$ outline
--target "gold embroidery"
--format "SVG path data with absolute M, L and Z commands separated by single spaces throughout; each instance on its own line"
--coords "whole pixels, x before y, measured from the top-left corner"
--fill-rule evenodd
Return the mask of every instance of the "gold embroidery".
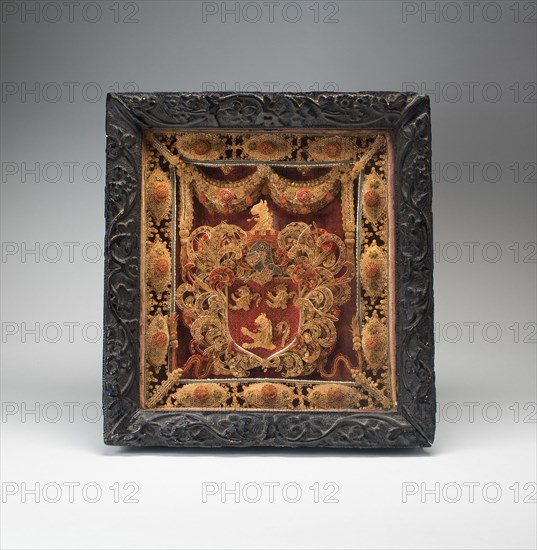
M 244 157 L 256 160 L 267 160 L 282 159 L 291 156 L 293 148 L 292 142 L 292 138 L 285 136 L 277 136 L 279 135 L 268 136 L 265 134 L 257 135 L 245 136 L 243 152 Z
M 157 406 L 162 399 L 168 395 L 168 394 L 180 380 L 183 374 L 183 369 L 179 369 L 174 370 L 168 374 L 166 379 L 162 383 L 158 385 L 155 391 L 151 394 L 150 394 L 146 404 L 149 408 Z
M 286 408 L 292 406 L 292 402 L 295 397 L 291 388 L 281 383 L 255 383 L 250 385 L 242 394 L 245 404 L 250 407 L 261 408 Z
M 268 178 L 268 190 L 273 201 L 280 206 L 290 212 L 298 214 L 304 214 L 316 212 L 331 202 L 338 196 L 341 183 L 341 177 L 347 168 L 338 167 L 328 169 L 324 169 L 324 173 L 320 176 L 305 180 L 297 181 L 284 176 L 275 171 L 271 172 Z M 304 167 L 304 171 L 310 174 L 310 168 Z M 311 172 L 315 172 L 314 168 Z
M 288 292 L 288 288 L 285 283 L 281 283 L 275 286 L 276 294 L 269 291 L 267 293 L 267 304 L 269 308 L 276 309 L 286 309 L 288 301 L 293 299 L 297 296 L 296 292 Z
M 187 159 L 200 160 L 213 160 L 221 158 L 225 150 L 224 142 L 215 134 L 201 133 L 194 132 L 188 134 L 178 135 L 175 144 L 175 146 L 181 155 Z
M 368 368 L 377 370 L 384 367 L 387 360 L 388 331 L 386 325 L 378 317 L 376 311 L 371 318 L 367 319 L 363 331 L 362 348 L 367 362 Z
M 315 161 L 329 161 L 344 160 L 352 158 L 355 154 L 355 145 L 352 139 L 338 136 L 334 136 L 309 140 L 308 151 L 310 160 Z
M 308 391 L 308 398 L 315 408 L 329 408 L 340 409 L 353 408 L 358 404 L 356 401 L 359 395 L 353 388 L 340 384 L 325 384 L 315 386 Z
M 266 314 L 262 313 L 255 319 L 256 331 L 252 332 L 246 327 L 241 327 L 241 333 L 250 338 L 253 342 L 246 342 L 241 345 L 246 349 L 260 348 L 265 349 L 272 350 L 276 348 L 272 341 L 272 331 L 273 333 L 272 323 Z
M 243 285 L 237 289 L 237 293 L 232 294 L 231 297 L 235 304 L 229 304 L 230 309 L 235 310 L 242 310 L 247 311 L 250 309 L 251 303 L 255 301 L 256 305 L 259 305 L 259 301 L 261 300 L 261 296 L 257 293 L 252 293 L 249 286 Z
M 154 317 L 149 324 L 146 337 L 146 344 L 147 350 L 146 355 L 148 363 L 152 366 L 161 366 L 166 363 L 169 341 L 169 336 L 168 325 L 165 317 L 160 314 Z
M 246 160 L 283 163 L 288 161 L 332 165 L 344 162 L 351 162 L 357 160 L 357 154 L 364 152 L 356 146 L 356 139 L 349 136 L 335 136 L 309 135 L 304 139 L 288 133 L 255 133 L 251 134 L 195 132 L 178 133 L 172 132 L 161 132 L 159 136 L 166 144 L 171 156 L 192 161 L 208 162 L 213 161 L 231 161 Z M 150 139 L 154 136 L 150 133 Z M 364 165 L 368 162 L 366 158 Z
M 259 198 L 262 188 L 262 179 L 265 168 L 261 167 L 254 169 L 251 173 L 247 172 L 245 176 L 236 180 L 216 179 L 210 177 L 203 172 L 201 167 L 189 166 L 187 170 L 188 174 L 187 178 L 193 185 L 200 203 L 207 209 L 218 213 L 241 212 L 250 206 Z M 232 167 L 231 169 L 239 171 L 239 168 Z
M 240 212 L 252 205 L 258 200 L 264 185 L 268 185 L 267 189 L 274 202 L 290 212 L 301 214 L 316 212 L 331 202 L 339 193 L 341 182 L 344 178 L 351 184 L 384 143 L 384 136 L 378 136 L 359 159 L 350 170 L 348 165 L 329 164 L 321 169 L 320 175 L 316 175 L 319 168 L 313 168 L 309 165 L 307 150 L 300 154 L 301 146 L 296 150 L 297 160 L 304 164 L 295 167 L 298 172 L 307 177 L 300 181 L 296 181 L 291 177 L 280 173 L 268 165 L 259 164 L 243 177 L 230 179 L 215 179 L 204 173 L 202 167 L 187 163 L 178 155 L 174 155 L 166 146 L 152 138 L 151 142 L 165 157 L 170 164 L 179 167 L 185 178 L 192 182 L 201 203 L 211 211 L 222 212 Z M 215 165 L 223 174 L 240 173 L 240 167 L 231 165 Z M 234 135 L 224 139 L 236 142 L 243 140 Z M 236 146 L 235 152 L 242 151 L 241 146 Z M 255 140 L 260 140 L 261 136 L 254 136 Z M 351 157 L 340 160 L 349 161 Z M 237 159 L 244 157 L 238 154 Z M 193 164 L 195 159 L 189 159 Z
M 169 179 L 162 169 L 157 169 L 150 174 L 147 183 L 146 197 L 148 209 L 156 223 L 160 223 L 169 213 L 171 208 L 171 187 Z
M 354 203 L 354 180 L 351 176 L 344 178 L 342 185 L 341 202 L 342 223 L 345 236 L 345 242 L 351 254 L 355 244 L 355 237 L 356 223 Z
M 393 403 L 388 353 L 387 143 L 385 135 L 295 137 L 291 134 L 263 132 L 250 134 L 172 131 L 146 134 L 145 211 L 146 236 L 145 341 L 144 384 L 145 406 L 308 409 L 313 408 L 390 409 Z M 262 193 L 271 197 L 277 207 L 299 216 L 316 212 L 340 197 L 344 240 L 317 227 L 294 220 L 278 232 L 273 227 L 272 212 L 259 201 Z M 333 353 L 338 336 L 335 324 L 340 316 L 339 307 L 351 300 L 352 265 L 355 252 L 360 266 L 356 315 L 351 324 L 354 358 Z M 195 227 L 194 196 L 197 207 L 219 215 L 250 210 L 253 226 L 249 232 L 223 222 L 218 225 Z M 294 382 L 266 383 L 248 382 L 247 377 L 257 367 L 288 379 L 316 374 L 337 381 L 342 373 L 350 373 L 355 385 Z M 247 327 L 254 336 L 242 344 L 229 336 L 226 311 L 235 315 L 253 311 Z M 177 219 L 179 288 L 172 288 L 173 219 Z M 290 308 L 298 310 L 300 329 L 286 320 L 270 320 L 272 313 Z M 176 316 L 168 304 L 175 299 L 182 324 L 190 330 L 192 340 L 177 336 Z M 182 379 L 206 377 L 211 375 L 245 379 L 232 382 L 193 383 Z M 264 306 L 270 331 L 255 324 Z M 174 188 L 169 185 L 177 184 L 177 216 L 171 215 Z M 241 287 L 247 287 L 254 299 L 241 301 Z M 272 285 L 262 297 L 253 283 Z M 191 348 L 178 355 L 173 349 L 183 346 Z M 269 347 L 252 348 L 257 339 Z M 230 293 L 231 280 L 237 281 Z
M 276 326 L 275 332 L 277 337 L 281 338 L 281 342 L 280 347 L 284 348 L 289 339 L 291 330 L 290 324 L 286 321 L 280 321 Z
M 171 273 L 171 256 L 166 244 L 162 241 L 156 240 L 156 241 L 147 245 L 147 275 L 148 281 L 152 288 L 159 292 L 162 292 L 168 289 L 170 285 Z
M 262 200 L 253 206 L 250 211 L 252 217 L 248 220 L 256 222 L 254 226 L 250 231 L 253 233 L 265 233 L 272 230 L 273 224 L 273 218 L 268 208 L 266 200 Z
M 283 270 L 272 262 L 272 249 L 266 242 L 256 241 L 248 248 L 249 235 L 239 227 L 222 223 L 214 227 L 205 226 L 194 230 L 189 238 L 184 278 L 191 282 L 180 285 L 177 290 L 177 305 L 191 321 L 190 328 L 193 337 L 204 351 L 204 355 L 212 358 L 213 374 L 230 374 L 235 377 L 243 377 L 253 368 L 274 369 L 285 377 L 293 377 L 313 372 L 326 361 L 327 355 L 336 343 L 337 333 L 334 323 L 337 319 L 336 308 L 350 300 L 350 283 L 354 275 L 353 264 L 347 260 L 344 243 L 336 235 L 316 229 L 302 222 L 292 222 L 276 235 L 274 245 L 282 256 L 289 258 L 289 263 Z M 300 311 L 300 335 L 292 349 L 267 358 L 246 356 L 230 345 L 227 339 L 226 290 L 236 280 L 255 280 L 259 274 L 287 277 L 297 285 L 299 290 L 295 303 Z M 269 329 L 265 319 L 260 318 L 258 324 L 259 330 L 263 329 L 262 343 L 265 349 L 273 349 L 267 338 Z M 254 349 L 251 342 L 245 349 Z M 249 259 L 245 265 L 241 258 Z
M 366 219 L 371 222 L 377 222 L 381 220 L 385 212 L 387 196 L 386 187 L 380 174 L 373 170 L 365 179 L 363 199 L 363 208 Z
M 362 257 L 360 268 L 360 272 L 362 284 L 367 294 L 373 297 L 377 297 L 384 293 L 387 285 L 387 261 L 386 254 L 382 247 L 375 241 L 370 245 L 365 247 Z
M 172 395 L 172 399 L 177 405 L 185 407 L 196 407 L 200 408 L 211 407 L 219 407 L 228 398 L 228 393 L 226 389 L 217 383 L 200 383 L 198 384 L 186 384 L 181 387 Z

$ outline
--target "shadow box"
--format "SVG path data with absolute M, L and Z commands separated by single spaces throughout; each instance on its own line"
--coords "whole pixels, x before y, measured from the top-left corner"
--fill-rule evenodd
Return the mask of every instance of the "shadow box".
M 191 447 L 318 447 L 351 448 L 420 447 L 432 445 L 435 423 L 430 132 L 429 100 L 423 95 L 396 92 L 322 93 L 130 93 L 108 95 L 106 122 L 106 166 L 103 402 L 105 443 L 115 445 Z

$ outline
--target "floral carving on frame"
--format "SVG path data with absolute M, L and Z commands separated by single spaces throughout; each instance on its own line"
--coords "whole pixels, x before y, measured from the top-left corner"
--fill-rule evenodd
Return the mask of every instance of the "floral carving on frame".
M 103 396 L 106 443 L 121 445 L 244 446 L 412 447 L 431 445 L 434 434 L 434 399 L 430 144 L 429 103 L 426 97 L 409 93 L 303 94 L 139 93 L 109 95 L 107 107 L 107 162 L 104 373 Z

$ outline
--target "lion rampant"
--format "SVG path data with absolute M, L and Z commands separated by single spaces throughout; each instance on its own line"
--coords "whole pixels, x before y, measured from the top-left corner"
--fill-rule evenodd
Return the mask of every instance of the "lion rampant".
M 270 290 L 267 294 L 267 299 L 266 301 L 269 308 L 276 309 L 286 309 L 287 307 L 288 301 L 297 297 L 296 292 L 288 292 L 287 284 L 281 283 L 276 286 L 274 294 Z
M 245 349 L 258 348 L 272 350 L 276 348 L 272 340 L 273 338 L 273 329 L 271 320 L 262 312 L 254 321 L 257 328 L 257 332 L 253 332 L 242 326 L 241 333 L 252 339 L 252 342 L 243 343 L 242 345 Z
M 243 285 L 237 289 L 237 293 L 233 293 L 231 297 L 235 303 L 229 305 L 230 309 L 235 310 L 242 310 L 247 311 L 250 309 L 251 303 L 255 301 L 257 307 L 262 297 L 257 293 L 252 293 L 249 286 Z

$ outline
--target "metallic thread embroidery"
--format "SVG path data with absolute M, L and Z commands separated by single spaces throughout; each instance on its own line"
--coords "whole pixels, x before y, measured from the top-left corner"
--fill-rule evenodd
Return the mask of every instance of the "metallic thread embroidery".
M 383 134 L 338 135 L 269 133 L 175 132 L 153 132 L 146 135 L 145 200 L 145 319 L 144 401 L 146 407 L 305 409 L 389 409 L 394 405 L 389 360 L 388 299 L 388 228 L 387 141 Z M 340 200 L 343 233 L 341 237 L 318 226 L 300 221 L 300 216 L 317 213 L 335 200 Z M 226 222 L 195 227 L 196 205 L 218 216 L 249 211 L 251 227 L 247 230 Z M 358 309 L 349 327 L 336 328 L 343 306 L 349 303 L 355 263 L 359 266 Z M 267 201 L 268 196 L 277 207 L 298 217 L 278 231 L 274 227 L 274 215 Z M 338 330 L 351 331 L 353 356 L 335 352 Z M 172 281 L 173 218 L 177 220 L 177 266 L 179 285 Z M 265 372 L 281 381 L 252 381 L 250 372 Z M 178 341 L 178 323 L 183 323 L 191 335 L 191 342 Z M 177 350 L 189 346 L 185 364 L 177 364 Z M 327 382 L 295 380 L 315 374 Z M 348 373 L 352 382 L 337 382 L 342 372 Z M 177 199 L 177 216 L 171 206 Z M 178 312 L 169 309 L 174 300 Z M 356 195 L 357 181 L 362 192 Z

